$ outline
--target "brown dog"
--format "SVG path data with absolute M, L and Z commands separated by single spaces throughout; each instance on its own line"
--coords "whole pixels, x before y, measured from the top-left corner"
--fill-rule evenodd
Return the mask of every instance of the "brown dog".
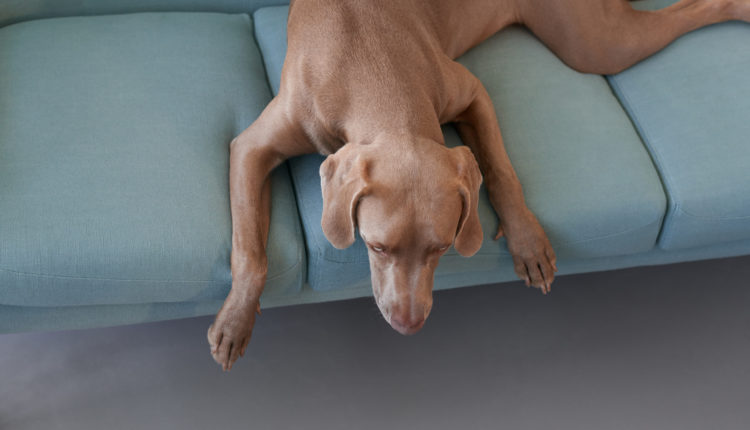
M 490 200 L 501 221 L 497 236 L 505 235 L 518 277 L 548 293 L 556 271 L 555 255 L 541 226 L 525 204 L 521 186 L 507 156 L 491 100 L 480 81 L 454 59 L 509 24 L 524 23 L 565 63 L 583 73 L 613 74 L 654 53 L 680 35 L 701 26 L 732 19 L 750 20 L 750 0 L 683 0 L 661 11 L 649 12 L 634 11 L 625 0 L 386 0 L 295 0 L 291 4 L 288 22 L 288 49 L 279 92 L 255 122 L 231 143 L 230 189 L 233 236 L 231 262 L 233 283 L 230 293 L 207 334 L 214 359 L 226 370 L 244 353 L 252 331 L 267 270 L 265 248 L 269 225 L 270 170 L 289 157 L 316 152 L 329 156 L 320 168 L 324 202 L 322 228 L 329 241 L 339 249 L 354 243 L 356 226 L 368 246 L 374 296 L 385 319 L 401 334 L 418 332 L 431 310 L 433 277 L 439 258 L 452 244 L 461 255 L 472 256 L 479 248 L 483 238 L 477 212 L 478 192 L 483 175 Z M 445 148 L 440 124 L 455 122 L 466 147 Z

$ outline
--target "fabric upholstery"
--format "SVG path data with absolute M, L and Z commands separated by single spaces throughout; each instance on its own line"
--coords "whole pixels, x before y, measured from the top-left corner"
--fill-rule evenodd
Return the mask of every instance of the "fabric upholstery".
M 245 16 L 172 13 L 37 21 L 0 29 L 0 333 L 96 327 L 216 314 L 230 286 L 229 255 L 231 243 L 226 177 L 228 140 L 254 120 L 270 98 L 250 22 Z M 596 76 L 580 76 L 565 68 L 528 33 L 517 28 L 506 30 L 460 59 L 483 80 L 493 97 L 508 149 L 524 185 L 530 207 L 539 215 L 560 255 L 559 275 L 750 254 L 744 208 L 747 187 L 737 165 L 747 165 L 746 148 L 733 139 L 749 134 L 740 119 L 747 118 L 747 78 L 737 72 L 747 68 L 747 24 L 729 23 L 697 31 L 633 69 L 608 80 L 631 115 L 668 187 L 670 213 L 658 247 L 652 247 L 667 203 L 649 161 Z M 305 264 L 294 193 L 284 164 L 274 175 L 270 245 L 270 277 L 261 304 L 266 307 L 371 296 L 366 253 L 360 242 L 343 252 L 333 249 L 321 234 L 318 167 L 322 157 L 312 156 L 291 161 L 311 262 L 310 285 L 303 285 Z M 42 1 L 0 0 L 0 26 L 37 17 L 170 10 L 246 12 L 277 0 Z M 504 243 L 487 240 L 477 256 L 466 260 L 452 253 L 441 260 L 435 289 L 516 280 Z M 273 89 L 277 89 L 286 46 L 285 27 L 287 7 L 259 9 L 255 14 L 255 32 Z M 480 216 L 487 236 L 497 223 L 484 195 Z M 631 3 L 638 9 L 659 9 L 676 0 L 648 0 Z M 460 144 L 453 127 L 445 127 L 447 143 Z M 676 197 L 688 197 L 695 191 L 709 200 L 685 199 L 676 207 Z M 692 219 L 677 211 L 688 205 L 699 216 Z M 674 146 L 676 138 L 682 141 L 682 155 Z M 556 159 L 544 158 L 554 145 Z M 664 177 L 664 172 L 673 172 L 671 184 Z M 712 186 L 718 195 L 704 192 Z
M 0 0 L 0 27 L 23 21 L 45 18 L 69 16 L 79 16 L 149 12 L 175 12 L 179 11 L 198 12 L 251 13 L 259 7 L 284 4 L 288 4 L 289 0 L 85 0 Z
M 26 22 L 0 29 L 0 303 L 9 305 L 50 306 L 196 301 L 223 299 L 230 289 L 231 224 L 228 190 L 228 147 L 230 140 L 255 119 L 271 98 L 249 16 L 203 13 L 150 13 L 112 16 L 61 18 Z M 305 279 L 304 246 L 286 165 L 274 173 L 267 295 L 297 293 Z
M 0 305 L 0 333 L 5 333 L 50 330 L 79 329 L 139 323 L 217 314 L 223 300 L 199 302 L 157 303 L 122 305 L 76 306 L 56 307 L 36 307 Z M 670 251 L 655 248 L 647 252 L 625 256 L 607 257 L 588 259 L 560 261 L 560 274 L 578 273 L 648 265 L 657 265 L 713 258 L 722 258 L 750 254 L 750 240 L 746 240 L 696 248 Z M 262 308 L 340 300 L 372 296 L 370 285 L 323 291 L 314 290 L 306 285 L 299 293 L 261 298 Z M 496 272 L 483 272 L 476 278 L 477 284 L 495 283 Z M 520 281 L 498 286 L 498 288 L 521 288 L 523 284 Z M 458 273 L 456 282 L 460 282 L 464 279 Z M 441 300 L 441 296 L 435 295 L 435 301 Z M 442 289 L 438 284 L 435 289 Z
M 729 22 L 700 29 L 682 37 L 658 54 L 616 75 L 608 77 L 610 84 L 633 120 L 657 165 L 669 197 L 669 207 L 658 245 L 666 249 L 680 249 L 750 238 L 750 173 L 750 78 L 750 23 Z
M 645 252 L 654 246 L 666 204 L 662 187 L 653 165 L 629 119 L 601 76 L 580 74 L 568 68 L 527 31 L 517 26 L 502 31 L 459 59 L 482 80 L 493 99 L 508 151 L 524 187 L 527 202 L 545 228 L 560 259 L 592 258 Z M 307 156 L 292 160 L 290 164 L 305 234 L 308 253 L 308 281 L 312 288 L 322 290 L 365 285 L 370 281 L 366 248 L 360 238 L 350 249 L 337 250 L 328 243 L 320 227 L 322 202 L 318 170 L 323 157 Z M 453 286 L 516 279 L 504 239 L 492 241 L 498 222 L 484 192 L 480 204 L 480 216 L 485 236 L 483 246 L 473 258 L 465 259 L 452 250 L 442 258 L 436 273 L 436 286 Z M 273 89 L 277 89 L 286 46 L 285 31 L 287 7 L 261 9 L 255 13 L 256 33 Z M 452 127 L 445 127 L 448 145 L 458 145 L 460 140 Z

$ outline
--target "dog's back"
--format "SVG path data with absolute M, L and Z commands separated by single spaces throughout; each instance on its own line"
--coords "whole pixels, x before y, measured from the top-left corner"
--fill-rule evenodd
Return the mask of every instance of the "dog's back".
M 469 7 L 459 0 L 404 0 L 377 2 L 366 0 L 295 0 L 290 7 L 288 23 L 288 51 L 282 74 L 281 94 L 289 97 L 290 109 L 301 121 L 319 152 L 326 154 L 333 153 L 346 142 L 367 137 L 350 135 L 361 130 L 375 130 L 405 126 L 416 122 L 432 120 L 445 102 L 445 67 L 451 67 L 451 57 L 469 48 L 491 34 L 490 30 L 482 29 L 482 22 L 465 22 L 475 17 L 469 11 L 481 8 Z M 489 18 L 484 10 L 484 27 L 495 27 L 496 18 Z M 446 8 L 456 9 L 447 14 L 442 11 Z

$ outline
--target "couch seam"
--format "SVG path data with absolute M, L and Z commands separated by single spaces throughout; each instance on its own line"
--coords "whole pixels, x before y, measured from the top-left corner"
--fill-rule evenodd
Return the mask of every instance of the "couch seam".
M 307 280 L 309 270 L 307 262 L 309 258 L 306 244 L 307 240 L 301 227 L 302 223 L 299 207 L 296 196 L 296 188 L 292 177 L 291 170 L 288 160 L 284 162 L 287 173 L 287 177 L 289 178 L 289 186 L 291 187 L 292 199 L 294 203 L 296 215 L 295 232 L 297 237 L 301 238 L 301 244 L 299 240 L 296 244 L 297 252 L 297 260 L 294 265 L 297 266 L 304 260 L 305 273 L 303 277 L 305 283 Z
M 269 92 L 272 96 L 272 98 L 275 98 L 277 94 L 271 84 L 269 74 L 268 68 L 264 52 L 258 40 L 257 23 L 255 17 L 255 15 L 260 8 L 255 11 L 251 13 L 246 14 L 248 18 L 252 24 L 252 31 L 253 41 L 260 55 L 263 66 L 264 71 L 265 79 Z
M 701 220 L 712 221 L 745 220 L 750 219 L 750 215 L 733 217 L 715 216 L 705 216 L 692 213 L 688 211 L 678 202 L 679 193 L 675 190 L 673 178 L 669 170 L 662 162 L 662 156 L 660 152 L 657 148 L 650 144 L 651 138 L 650 134 L 641 125 L 640 117 L 633 107 L 633 104 L 628 96 L 619 84 L 616 75 L 611 75 L 607 80 L 620 96 L 618 98 L 624 106 L 625 110 L 630 116 L 637 131 L 642 137 L 642 141 L 652 153 L 656 163 L 657 168 L 657 172 L 662 173 L 664 185 L 668 192 L 666 193 L 669 200 L 669 207 L 672 213 L 665 214 L 661 237 L 656 242 L 662 244 L 675 240 L 673 235 L 674 227 L 674 217 L 681 215 Z
M 707 216 L 694 214 L 687 211 L 682 207 L 678 207 L 678 211 L 682 214 L 686 216 L 698 219 L 705 220 L 719 221 L 726 220 L 743 220 L 750 219 L 750 215 L 748 216 L 738 216 L 734 217 L 726 216 Z
M 298 199 L 297 189 L 294 185 L 295 194 L 295 199 L 298 203 L 298 206 L 302 207 L 302 211 L 299 211 L 299 217 L 302 224 L 310 225 L 311 221 L 307 214 L 311 211 L 305 199 Z M 325 260 L 327 260 L 324 249 L 319 245 L 317 238 L 313 237 L 314 253 L 321 256 Z M 306 250 L 308 255 L 308 266 L 311 266 L 312 265 L 311 250 L 310 242 L 307 238 L 303 231 L 304 242 L 306 246 Z M 293 169 L 291 163 L 289 163 L 289 170 L 291 174 L 293 183 L 298 182 L 299 178 L 296 169 Z M 310 282 L 310 273 L 313 271 L 308 267 L 306 276 L 308 284 Z M 320 274 L 316 273 L 313 280 L 317 283 L 320 279 Z
M 629 113 L 635 127 L 638 132 L 642 137 L 642 142 L 653 152 L 657 167 L 657 172 L 663 171 L 666 180 L 664 185 L 669 187 L 667 197 L 674 196 L 679 196 L 678 192 L 674 190 L 673 179 L 668 168 L 663 165 L 661 152 L 649 143 L 652 138 L 646 130 L 641 125 L 640 117 L 633 108 L 633 105 L 628 96 L 617 82 L 616 75 L 610 75 L 609 81 L 611 86 L 615 88 L 622 99 L 621 101 L 625 108 L 625 112 Z M 688 211 L 676 199 L 672 199 L 671 207 L 673 208 L 673 212 L 699 219 L 714 220 L 737 220 L 750 219 L 750 215 L 733 217 L 715 216 L 708 216 L 695 214 Z
M 563 244 L 554 245 L 557 247 L 563 247 L 566 245 L 589 242 L 594 240 L 616 236 L 624 235 L 636 230 L 644 230 L 661 223 L 662 219 L 660 218 L 647 224 L 632 228 L 616 233 L 591 239 L 575 242 L 567 242 Z M 471 258 L 477 257 L 485 258 L 510 257 L 509 253 L 502 251 L 497 254 L 490 253 L 478 254 Z M 623 254 L 604 255 L 602 256 L 588 257 L 585 259 L 596 258 L 614 258 L 629 255 L 635 255 L 646 251 L 639 251 Z M 455 271 L 448 271 L 440 274 L 452 276 L 466 272 L 460 269 Z M 443 258 L 448 257 L 452 259 L 465 259 L 457 254 L 443 256 Z M 366 264 L 363 262 L 334 262 L 341 264 L 349 264 L 353 263 L 360 264 Z M 324 288 L 326 289 L 312 288 L 318 291 L 326 291 L 333 290 L 336 288 Z M 478 270 L 473 272 L 492 272 L 496 269 L 490 269 L 488 270 Z M 654 249 L 655 243 L 652 243 L 650 249 Z M 349 288 L 345 286 L 337 288 Z
M 26 272 L 3 268 L 0 268 L 1 271 L 25 276 L 44 277 L 55 278 L 74 279 L 100 281 L 129 282 L 163 283 L 184 283 L 221 284 L 225 286 L 226 282 L 213 280 L 169 280 L 143 279 L 125 279 L 109 278 L 87 277 L 73 276 L 53 274 L 49 274 Z M 294 264 L 271 277 L 267 277 L 266 282 L 271 281 L 283 277 L 300 265 L 300 260 L 297 260 Z
M 617 232 L 591 238 L 554 244 L 553 247 L 563 247 L 605 239 L 624 235 L 639 230 L 644 230 L 663 222 L 663 214 L 656 219 L 641 225 Z M 502 256 L 503 255 L 510 256 L 511 254 L 501 249 L 499 252 L 484 252 L 475 254 L 475 256 L 486 257 Z M 323 258 L 331 263 L 348 264 L 364 264 L 364 261 L 350 260 L 334 260 L 324 256 Z M 457 253 L 444 256 L 447 257 L 461 257 Z
M 619 84 L 617 75 L 609 75 L 607 81 L 615 91 L 616 97 L 620 102 L 625 112 L 631 120 L 636 131 L 640 136 L 642 143 L 646 148 L 651 157 L 656 169 L 655 169 L 662 182 L 667 200 L 667 210 L 663 217 L 663 223 L 656 241 L 657 244 L 663 244 L 671 239 L 672 224 L 673 214 L 680 211 L 679 194 L 675 189 L 672 176 L 670 170 L 664 165 L 660 151 L 650 143 L 652 139 L 650 135 L 642 125 L 639 114 L 635 110 L 629 97 Z

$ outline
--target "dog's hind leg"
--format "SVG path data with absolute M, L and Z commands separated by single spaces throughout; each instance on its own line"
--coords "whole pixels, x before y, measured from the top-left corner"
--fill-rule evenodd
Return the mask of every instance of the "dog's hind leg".
M 633 9 L 626 0 L 576 0 L 554 1 L 531 0 L 519 2 L 521 21 L 554 52 L 561 60 L 574 69 L 585 73 L 616 74 L 660 50 L 683 34 L 707 25 L 730 20 L 750 20 L 750 0 L 682 0 L 666 8 L 655 11 L 641 11 Z

